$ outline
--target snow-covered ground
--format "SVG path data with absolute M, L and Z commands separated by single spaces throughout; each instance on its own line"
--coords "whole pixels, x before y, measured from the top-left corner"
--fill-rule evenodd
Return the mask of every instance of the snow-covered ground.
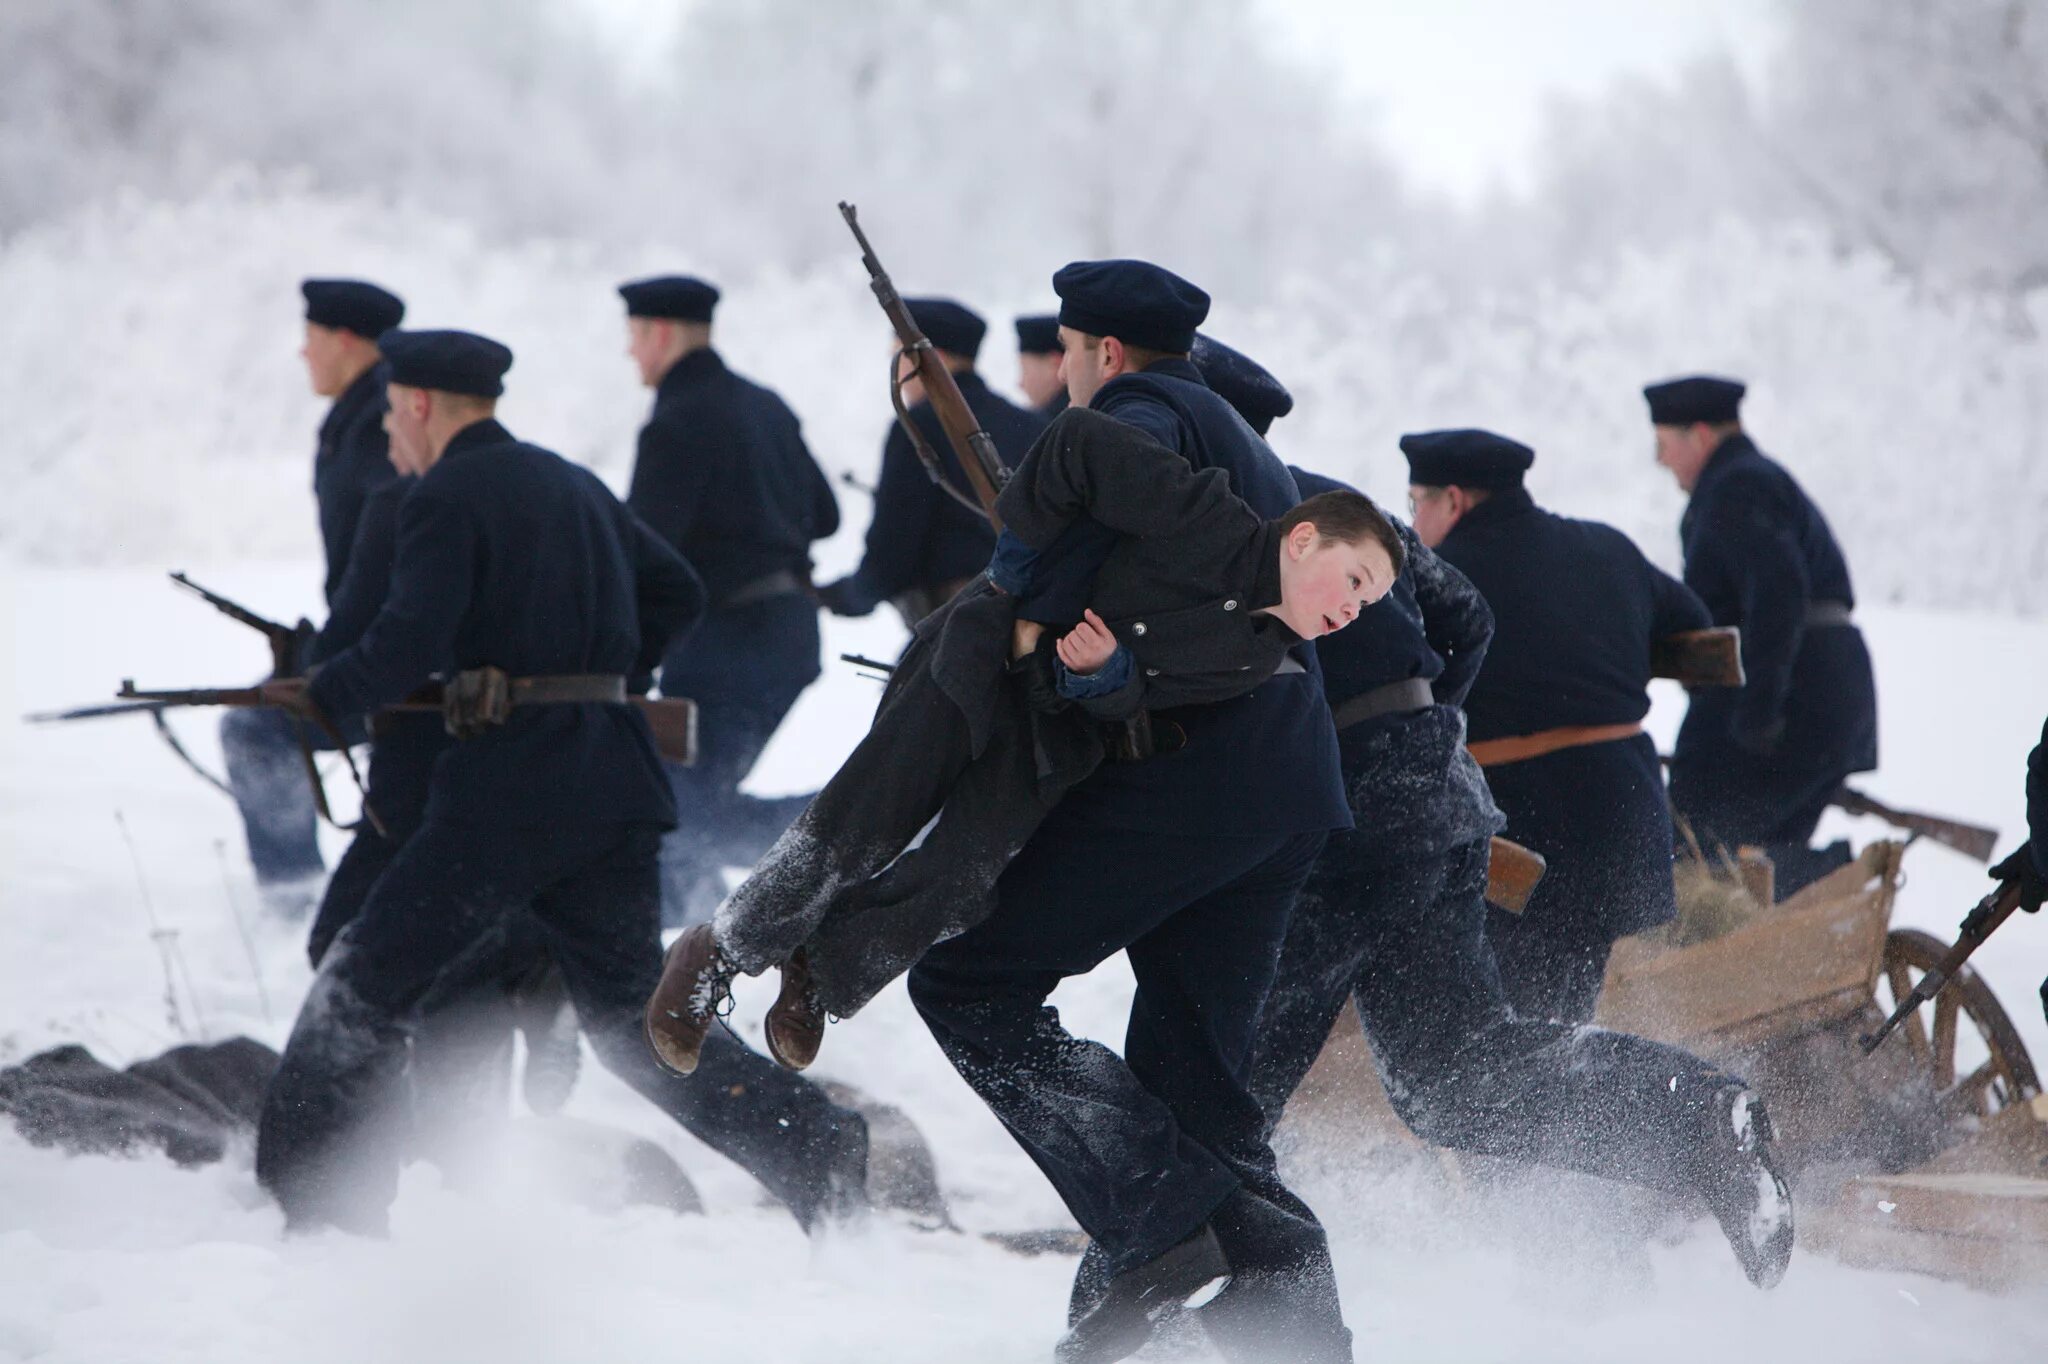
M 559 1361 L 595 1359 L 1043 1360 L 1059 1330 L 1071 1260 L 1017 1258 L 970 1237 L 883 1226 L 816 1248 L 735 1169 L 676 1130 L 591 1065 L 569 1112 L 648 1135 L 677 1154 L 704 1191 L 708 1217 L 586 1211 L 552 1189 L 547 1170 L 515 1160 L 494 1188 L 451 1190 L 428 1165 L 407 1173 L 387 1242 L 329 1234 L 287 1241 L 244 1156 L 191 1173 L 158 1158 L 72 1158 L 33 1148 L 0 1125 L 0 1360 L 93 1361 Z M 73 1039 L 119 1065 L 175 1043 L 144 899 L 177 937 L 195 988 L 178 996 L 186 1025 L 280 1042 L 308 977 L 297 927 L 258 921 L 232 808 L 184 772 L 138 720 L 58 727 L 0 726 L 0 1063 Z M 1852 1270 L 1807 1253 L 1772 1295 L 1753 1293 L 1711 1229 L 1651 1252 L 1649 1279 L 1526 1259 L 1425 1215 L 1397 1191 L 1321 1172 L 1310 1187 L 1331 1229 L 1360 1359 L 1671 1360 L 2039 1359 L 2048 1356 L 2048 1284 L 1998 1299 L 1918 1276 Z M 1867 786 L 1887 798 L 2019 831 L 2021 763 L 2043 717 L 2048 625 L 1880 609 L 1865 613 L 1884 706 L 1885 767 Z M 127 675 L 148 686 L 235 682 L 263 671 L 260 642 L 139 568 L 0 571 L 0 622 L 7 644 L 0 716 L 95 699 Z M 937 1054 L 897 987 L 830 1037 L 818 1070 L 902 1105 L 930 1136 L 959 1221 L 971 1230 L 1059 1225 L 1058 1200 Z M 778 736 L 756 778 L 762 791 L 798 790 L 823 778 L 863 728 L 876 687 L 835 664 Z M 2039 1057 L 2048 1060 L 2048 1033 L 2033 993 L 2048 967 L 2048 922 L 2015 920 L 1978 960 Z M 1985 885 L 1980 869 L 1938 848 L 1915 849 L 1898 919 L 1945 935 Z M 203 580 L 279 616 L 317 598 L 313 565 L 244 563 L 189 567 Z M 1128 976 L 1115 962 L 1057 997 L 1071 1026 L 1115 1043 Z M 828 649 L 888 653 L 901 631 L 883 617 L 827 624 Z M 251 921 L 272 1013 L 265 1013 L 231 914 Z M 218 761 L 209 716 L 186 717 L 180 728 L 204 762 Z M 767 997 L 755 982 L 736 1015 L 754 1036 Z M 1683 699 L 1661 694 L 1652 725 L 1668 739 Z

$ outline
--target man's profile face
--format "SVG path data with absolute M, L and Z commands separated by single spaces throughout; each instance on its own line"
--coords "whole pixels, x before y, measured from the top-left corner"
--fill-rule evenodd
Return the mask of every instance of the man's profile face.
M 1411 485 L 1408 496 L 1412 527 L 1423 544 L 1432 549 L 1438 548 L 1459 519 L 1460 512 L 1450 488 L 1419 485 Z
M 1334 632 L 1353 622 L 1364 608 L 1380 600 L 1392 586 L 1394 574 L 1391 556 L 1377 540 L 1369 539 L 1355 543 L 1323 538 L 1311 523 L 1304 523 L 1292 529 L 1281 547 L 1282 601 L 1274 613 L 1297 634 L 1309 640 Z
M 667 320 L 629 316 L 627 353 L 634 362 L 644 385 L 651 388 L 658 384 L 671 364 L 675 325 Z
M 306 366 L 312 391 L 318 396 L 332 398 L 344 392 L 353 376 L 356 348 L 350 344 L 352 333 L 307 321 L 300 354 Z
M 429 449 L 426 431 L 427 395 L 420 389 L 394 383 L 387 385 L 388 407 L 383 419 L 383 426 L 389 438 L 388 458 L 401 475 L 419 475 L 429 467 Z
M 1019 386 L 1032 407 L 1042 407 L 1053 400 L 1065 387 L 1061 374 L 1061 353 L 1019 353 Z
M 1062 348 L 1059 360 L 1059 373 L 1066 387 L 1071 405 L 1085 408 L 1106 381 L 1103 374 L 1104 352 L 1100 338 L 1088 336 L 1062 324 L 1058 333 Z
M 1711 450 L 1709 442 L 1710 430 L 1704 425 L 1681 426 L 1660 424 L 1653 426 L 1656 462 L 1672 473 L 1682 490 L 1691 493 Z

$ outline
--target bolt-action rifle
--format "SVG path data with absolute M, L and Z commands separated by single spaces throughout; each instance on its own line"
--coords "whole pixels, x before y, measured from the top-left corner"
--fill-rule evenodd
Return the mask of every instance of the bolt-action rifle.
M 864 234 L 853 205 L 842 201 L 838 208 L 856 240 L 875 295 L 897 335 L 901 350 L 891 359 L 890 394 L 896 418 L 931 480 L 957 501 L 983 514 L 999 532 L 1003 526 L 995 502 L 1008 474 L 992 438 L 980 424 L 930 339 L 922 332 Z M 902 394 L 905 384 L 914 377 L 920 384 L 974 493 L 972 502 L 947 480 L 937 455 L 911 418 Z
M 1845 785 L 1830 798 L 1832 803 L 1849 814 L 1874 816 L 1903 831 L 1927 837 L 1981 863 L 1989 865 L 1998 839 L 1997 830 L 1943 817 L 1895 809 Z
M 1982 899 L 1963 919 L 1956 942 L 1938 964 L 1924 973 L 1914 987 L 1876 1031 L 1859 1040 L 1865 1055 L 1872 1052 L 1909 1017 L 1923 1005 L 1933 1000 L 1962 970 L 1969 957 L 2020 907 L 2020 883 L 2014 880 L 2005 882 Z

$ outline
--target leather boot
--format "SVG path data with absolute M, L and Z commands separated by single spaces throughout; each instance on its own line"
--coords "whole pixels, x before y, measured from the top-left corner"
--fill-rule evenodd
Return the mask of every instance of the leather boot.
M 661 980 L 649 1000 L 645 1014 L 644 1030 L 651 1049 L 663 1067 L 686 1076 L 695 1070 L 705 1039 L 730 1000 L 730 984 L 737 971 L 718 946 L 711 924 L 697 924 L 685 930 L 668 951 Z
M 802 1071 L 813 1063 L 821 1046 L 828 1016 L 814 992 L 805 951 L 800 946 L 781 967 L 781 987 L 778 997 L 765 1016 L 765 1041 L 771 1056 L 784 1067 L 794 1071 Z

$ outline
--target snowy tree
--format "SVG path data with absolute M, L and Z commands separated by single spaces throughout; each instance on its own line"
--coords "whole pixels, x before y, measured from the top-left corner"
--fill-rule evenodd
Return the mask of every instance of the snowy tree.
M 1772 120 L 1782 140 L 1783 166 L 1830 225 L 1857 243 L 1877 249 L 1908 273 L 1942 275 L 2013 293 L 2048 285 L 2048 9 L 2036 0 L 1801 0 L 1783 9 L 1789 32 Z

